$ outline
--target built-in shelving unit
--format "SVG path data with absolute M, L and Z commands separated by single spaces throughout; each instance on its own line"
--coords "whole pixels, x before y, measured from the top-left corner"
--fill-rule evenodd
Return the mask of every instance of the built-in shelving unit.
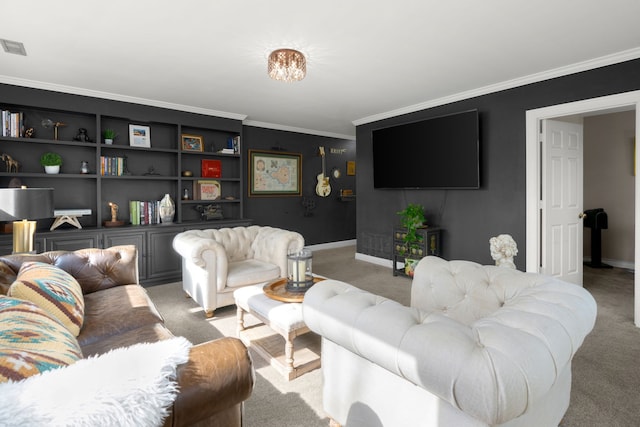
M 18 172 L 8 171 L 0 161 L 0 187 L 7 187 L 12 177 L 29 187 L 54 187 L 54 205 L 56 209 L 91 209 L 92 214 L 78 218 L 83 229 L 65 228 L 47 231 L 53 220 L 37 222 L 36 246 L 39 251 L 62 249 L 70 250 L 88 247 L 106 247 L 115 244 L 134 243 L 139 247 L 142 280 L 156 281 L 179 277 L 179 259 L 170 248 L 174 234 L 189 228 L 218 228 L 224 226 L 247 225 L 251 222 L 243 217 L 243 165 L 241 152 L 230 154 L 220 153 L 230 138 L 241 139 L 242 126 L 240 122 L 216 118 L 208 120 L 197 117 L 192 121 L 211 121 L 211 127 L 196 125 L 179 121 L 172 122 L 170 112 L 163 110 L 157 113 L 148 107 L 138 115 L 134 112 L 143 109 L 129 106 L 121 117 L 118 113 L 70 111 L 26 105 L 0 103 L 0 109 L 23 113 L 23 132 L 32 127 L 33 137 L 0 136 L 0 154 L 6 153 L 19 162 Z M 129 202 L 133 200 L 145 201 L 160 200 L 166 194 L 170 194 L 176 205 L 174 224 L 130 226 Z M 214 179 L 220 182 L 222 197 L 218 200 L 196 200 L 192 199 L 194 183 L 201 179 Z M 118 176 L 109 176 L 101 174 L 101 160 L 102 156 L 126 158 L 124 173 Z M 47 175 L 38 161 L 44 152 L 55 152 L 61 155 L 63 162 L 60 174 Z M 130 146 L 129 129 L 131 124 L 149 127 L 150 147 Z M 203 178 L 201 172 L 201 159 L 216 159 L 221 161 L 222 175 L 218 178 Z M 223 220 L 203 221 L 196 206 L 215 204 L 223 213 Z M 182 134 L 202 136 L 203 151 L 186 151 L 182 149 Z M 104 227 L 104 221 L 111 220 L 109 202 L 118 204 L 118 218 L 128 225 L 115 228 Z M 102 137 L 104 129 L 113 129 L 117 135 L 112 145 L 105 144 Z M 11 234 L 0 236 L 0 250 L 7 251 L 10 247 Z M 58 140 L 54 139 L 54 129 L 41 124 L 46 119 L 60 123 L 57 130 Z M 81 128 L 85 129 L 90 141 L 74 141 Z M 82 162 L 88 162 L 90 173 L 81 173 Z M 191 196 L 188 200 L 182 200 L 185 187 Z M 188 177 L 181 175 L 186 169 L 194 174 Z M 154 120 L 154 114 L 162 120 Z M 233 122 L 228 126 L 219 124 Z

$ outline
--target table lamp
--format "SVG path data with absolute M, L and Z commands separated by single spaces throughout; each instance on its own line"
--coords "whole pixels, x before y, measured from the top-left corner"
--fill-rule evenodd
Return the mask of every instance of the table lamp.
M 13 253 L 33 253 L 33 238 L 36 228 L 36 219 L 50 218 L 54 216 L 53 188 L 28 188 L 24 186 L 20 188 L 4 188 L 0 189 L 0 221 L 13 221 Z

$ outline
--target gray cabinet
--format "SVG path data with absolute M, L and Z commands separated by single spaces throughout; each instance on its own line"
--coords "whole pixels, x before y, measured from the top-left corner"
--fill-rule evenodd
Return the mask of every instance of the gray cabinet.
M 93 248 L 100 247 L 99 234 L 95 231 L 89 231 L 79 234 L 74 232 L 66 233 L 52 233 L 45 235 L 43 240 L 44 244 L 44 251 L 55 251 L 57 250 L 72 251 L 85 248 Z
M 172 243 L 175 235 L 188 229 L 200 229 L 245 226 L 251 225 L 253 221 L 246 219 L 242 220 L 228 220 L 183 224 L 177 223 L 169 225 L 145 226 L 129 226 L 95 229 L 80 229 L 60 231 L 37 231 L 34 240 L 34 248 L 37 253 L 55 250 L 64 250 L 71 251 L 87 248 L 104 248 L 121 245 L 135 245 L 138 250 L 139 279 L 142 285 L 153 285 L 181 280 L 181 257 L 173 250 Z M 11 234 L 2 234 L 0 238 L 0 254 L 10 254 L 13 248 Z
M 405 258 L 420 259 L 428 255 L 441 256 L 441 229 L 436 227 L 431 227 L 418 229 L 417 232 L 422 238 L 417 248 L 407 251 L 406 245 L 403 240 L 406 233 L 406 229 L 399 227 L 394 227 L 393 232 L 393 276 L 399 275 L 408 276 L 402 266 L 405 262 Z
M 173 228 L 164 230 L 155 230 L 147 234 L 148 243 L 150 250 L 153 256 L 148 257 L 148 272 L 147 279 L 151 282 L 157 283 L 178 280 L 181 276 L 181 258 L 173 249 L 172 244 L 174 236 L 183 230 Z

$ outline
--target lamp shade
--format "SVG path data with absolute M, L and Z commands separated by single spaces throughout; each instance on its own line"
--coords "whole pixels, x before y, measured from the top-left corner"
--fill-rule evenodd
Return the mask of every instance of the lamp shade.
M 0 221 L 11 221 L 29 219 L 29 220 L 46 218 L 50 218 L 54 216 L 53 188 L 2 188 L 0 191 Z

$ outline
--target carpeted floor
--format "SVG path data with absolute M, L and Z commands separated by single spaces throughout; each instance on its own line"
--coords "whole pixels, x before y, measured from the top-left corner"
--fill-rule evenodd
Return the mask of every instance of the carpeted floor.
M 596 326 L 574 358 L 571 404 L 561 427 L 618 426 L 640 426 L 640 370 L 637 366 L 640 353 L 640 329 L 633 325 L 633 273 L 621 269 L 601 270 L 585 267 L 585 286 L 594 296 L 598 304 L 598 315 Z M 321 370 L 316 370 L 289 382 L 285 381 L 275 370 L 258 356 L 254 355 L 257 378 L 255 390 L 245 406 L 245 427 L 327 427 L 329 421 L 322 409 Z M 236 310 L 234 306 L 218 309 L 213 319 L 205 319 L 203 312 L 193 301 L 185 297 L 178 282 L 148 288 L 149 293 L 163 315 L 167 325 L 175 334 L 185 336 L 194 344 L 223 336 L 235 336 Z M 407 305 L 410 298 L 410 280 L 403 277 L 392 277 L 391 269 L 355 259 L 355 246 L 314 251 L 313 265 L 314 273 L 344 281 Z

